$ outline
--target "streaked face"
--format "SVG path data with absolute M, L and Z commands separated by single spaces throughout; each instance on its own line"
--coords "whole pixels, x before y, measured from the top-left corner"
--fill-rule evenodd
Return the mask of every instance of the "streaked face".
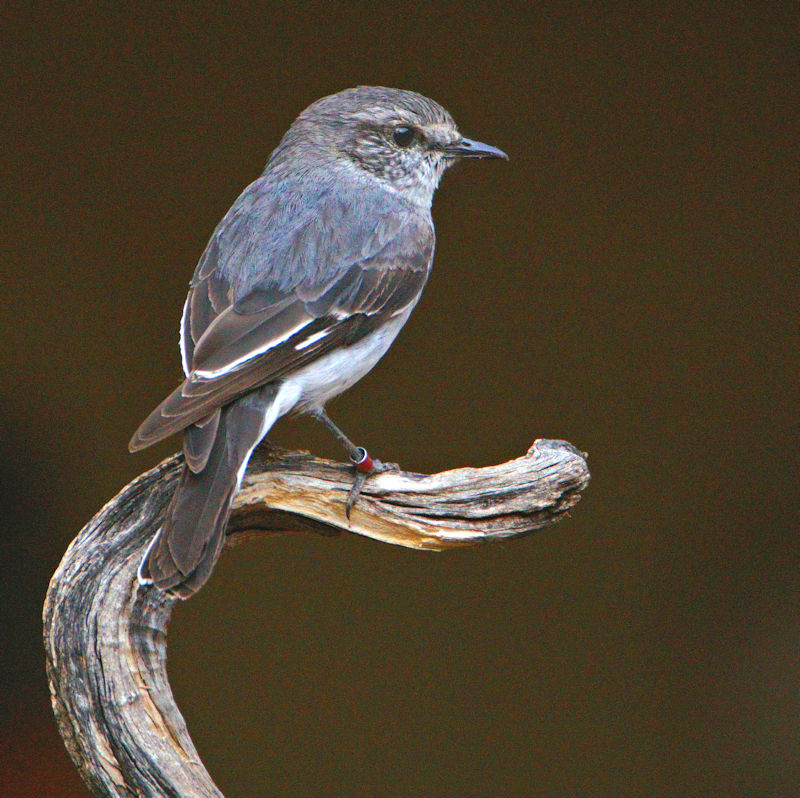
M 357 175 L 368 175 L 378 184 L 420 206 L 430 206 L 433 194 L 446 168 L 462 157 L 506 157 L 499 150 L 463 138 L 449 113 L 436 102 L 414 92 L 380 87 L 359 87 L 325 97 L 308 107 L 294 123 L 270 161 L 275 168 L 282 159 L 285 170 L 289 168 L 289 152 L 326 169 L 337 165 Z
M 430 118 L 403 108 L 379 106 L 371 106 L 352 115 L 351 122 L 352 138 L 345 152 L 359 167 L 368 171 L 400 192 L 421 190 L 432 195 L 444 171 L 454 161 L 447 153 L 447 149 L 459 141 L 461 137 L 454 123 L 442 108 L 440 118 Z

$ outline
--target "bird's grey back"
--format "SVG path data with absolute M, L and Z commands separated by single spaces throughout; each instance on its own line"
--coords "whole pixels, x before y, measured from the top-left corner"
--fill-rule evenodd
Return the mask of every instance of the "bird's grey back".
M 312 291 L 315 285 L 327 284 L 358 261 L 375 255 L 402 229 L 432 228 L 430 214 L 405 202 L 388 192 L 326 173 L 311 173 L 278 178 L 267 173 L 247 187 L 218 226 L 197 266 L 194 282 L 205 279 L 215 270 L 215 278 L 223 282 L 231 304 L 242 300 L 252 293 L 283 295 L 301 286 Z

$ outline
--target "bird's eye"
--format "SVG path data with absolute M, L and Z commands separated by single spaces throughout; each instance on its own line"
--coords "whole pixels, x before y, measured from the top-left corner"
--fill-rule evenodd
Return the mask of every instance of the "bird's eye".
M 392 137 L 395 144 L 400 147 L 403 148 L 409 147 L 415 140 L 417 136 L 417 131 L 412 127 L 404 125 L 399 125 L 393 128 Z

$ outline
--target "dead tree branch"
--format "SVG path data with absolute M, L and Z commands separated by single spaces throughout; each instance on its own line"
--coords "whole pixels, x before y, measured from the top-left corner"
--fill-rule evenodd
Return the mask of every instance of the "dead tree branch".
M 44 609 L 44 634 L 48 676 L 56 720 L 70 756 L 93 793 L 99 796 L 221 796 L 195 750 L 171 691 L 166 672 L 166 630 L 174 600 L 156 589 L 139 587 L 135 573 L 148 543 L 157 530 L 179 475 L 181 460 L 176 455 L 131 482 L 92 519 L 71 544 L 51 581 Z M 538 440 L 524 457 L 493 467 L 456 469 L 429 476 L 392 471 L 369 478 L 349 523 L 343 511 L 353 475 L 350 468 L 306 454 L 263 447 L 252 460 L 228 527 L 230 545 L 251 535 L 303 531 L 331 534 L 353 532 L 391 543 L 421 549 L 438 549 L 474 545 L 526 534 L 557 521 L 576 501 L 590 478 L 583 454 L 564 441 Z

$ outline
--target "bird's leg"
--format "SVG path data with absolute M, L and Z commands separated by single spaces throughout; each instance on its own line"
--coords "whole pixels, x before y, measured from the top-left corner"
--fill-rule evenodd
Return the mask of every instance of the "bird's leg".
M 312 411 L 311 415 L 331 432 L 341 444 L 354 464 L 357 464 L 369 456 L 363 447 L 356 446 L 334 422 L 330 418 L 324 409 L 320 408 Z
M 328 416 L 323 407 L 314 411 L 310 414 L 330 431 L 342 445 L 356 470 L 356 477 L 347 499 L 346 506 L 346 515 L 349 520 L 351 510 L 357 500 L 368 474 L 392 469 L 392 464 L 384 464 L 372 458 L 364 447 L 356 446 Z

